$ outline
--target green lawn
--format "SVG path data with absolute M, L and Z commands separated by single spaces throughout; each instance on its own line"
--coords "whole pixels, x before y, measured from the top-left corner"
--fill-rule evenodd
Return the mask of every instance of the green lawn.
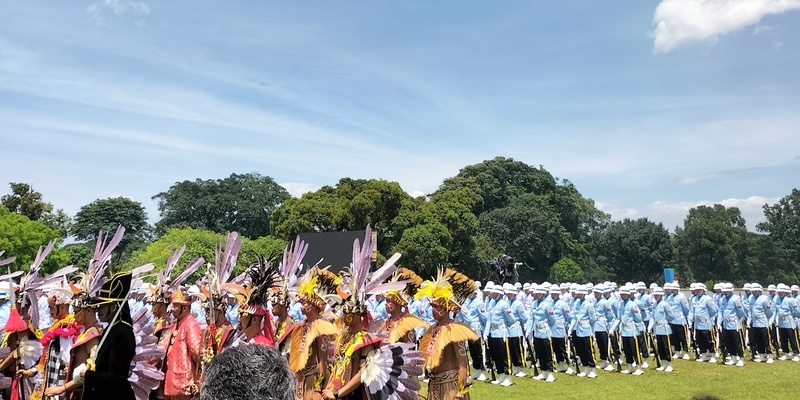
M 800 376 L 800 363 L 788 361 L 777 361 L 771 365 L 746 361 L 745 367 L 726 366 L 718 364 L 698 363 L 694 361 L 674 360 L 673 365 L 675 371 L 671 373 L 656 372 L 653 364 L 642 376 L 631 376 L 615 372 L 598 371 L 598 377 L 594 379 L 582 378 L 556 373 L 556 381 L 552 383 L 534 381 L 530 377 L 520 378 L 513 377 L 514 386 L 502 387 L 484 382 L 474 382 L 471 394 L 472 400 L 493 399 L 501 400 L 514 399 L 546 398 L 587 400 L 592 399 L 643 399 L 690 399 L 698 394 L 713 395 L 725 400 L 760 398 L 766 396 L 777 399 L 800 398 L 798 383 Z M 423 384 L 422 394 L 425 395 L 427 390 Z

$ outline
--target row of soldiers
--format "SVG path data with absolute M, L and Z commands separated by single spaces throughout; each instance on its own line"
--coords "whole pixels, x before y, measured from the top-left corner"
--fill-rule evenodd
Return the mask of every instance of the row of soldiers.
M 663 286 L 628 283 L 618 288 L 612 281 L 597 285 L 555 284 L 512 284 L 496 285 L 489 281 L 482 291 L 475 292 L 460 313 L 459 319 L 470 326 L 481 340 L 469 343 L 473 369 L 472 378 L 481 381 L 488 380 L 487 370 L 497 374 L 491 383 L 510 387 L 513 376 L 526 377 L 526 360 L 534 370 L 534 379 L 554 382 L 556 371 L 591 378 L 597 378 L 597 368 L 634 375 L 643 374 L 651 354 L 655 357 L 658 371 L 672 372 L 674 358 L 690 359 L 690 346 L 694 349 L 695 361 L 716 363 L 719 356 L 726 365 L 743 366 L 745 348 L 750 347 L 753 361 L 770 363 L 782 351 L 778 359 L 799 361 L 798 340 L 800 321 L 800 300 L 797 286 L 771 285 L 766 292 L 758 283 L 745 284 L 743 295 L 735 294 L 732 283 L 716 284 L 711 293 L 703 283 L 692 283 L 689 288 L 691 295 L 688 299 L 677 283 L 669 282 Z M 595 345 L 600 361 L 595 364 Z M 622 367 L 622 353 L 626 367 Z

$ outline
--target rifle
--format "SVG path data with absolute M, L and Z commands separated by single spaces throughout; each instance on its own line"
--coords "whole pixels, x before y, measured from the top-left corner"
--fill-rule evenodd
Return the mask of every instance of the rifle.
M 537 361 L 534 355 L 532 346 L 527 335 L 525 335 L 525 339 L 528 349 L 528 356 L 530 360 L 533 367 L 534 372 L 534 376 L 538 376 L 539 375 L 539 371 L 537 365 Z
M 692 347 L 694 351 L 695 355 L 695 359 L 699 359 L 700 358 L 699 351 L 699 346 L 697 342 L 697 331 L 693 324 L 692 329 Z
M 488 338 L 484 343 L 484 350 L 485 354 L 489 357 L 485 357 L 485 362 L 487 362 L 487 367 L 488 365 L 491 375 L 491 380 L 492 382 L 497 381 L 496 373 L 496 369 L 493 361 L 491 357 L 491 351 L 489 347 L 488 340 Z
M 721 364 L 725 364 L 726 352 L 726 347 L 724 342 L 724 338 L 722 337 L 722 333 L 721 329 L 716 332 L 717 336 L 718 344 L 720 352 L 720 360 Z
M 575 365 L 575 371 L 576 377 L 580 372 L 580 368 L 575 346 L 572 334 L 571 333 L 568 337 L 569 342 L 570 346 L 570 350 L 572 354 L 571 357 Z
M 618 331 L 613 331 L 613 336 L 609 336 L 609 340 L 611 343 L 611 355 L 616 366 L 617 373 L 621 373 L 621 358 L 620 360 L 621 355 L 619 346 L 620 346 Z
M 660 357 L 658 352 L 657 343 L 654 336 L 652 332 L 648 332 L 648 336 L 649 336 L 651 342 L 655 360 L 656 360 L 656 364 L 657 368 L 661 368 L 662 364 L 661 363 Z

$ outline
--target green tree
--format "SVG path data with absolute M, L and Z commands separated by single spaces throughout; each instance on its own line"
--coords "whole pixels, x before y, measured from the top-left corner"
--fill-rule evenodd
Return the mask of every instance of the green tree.
M 657 224 L 645 218 L 633 220 L 627 218 L 620 222 L 613 222 L 603 231 L 597 232 L 592 238 L 592 252 L 596 261 L 601 268 L 608 272 L 610 278 L 622 281 L 641 281 L 652 282 L 662 275 L 664 269 L 673 258 L 673 250 L 669 233 L 661 223 Z
M 782 198 L 772 206 L 765 204 L 763 208 L 766 221 L 758 224 L 757 231 L 768 233 L 779 247 L 785 250 L 789 259 L 796 265 L 800 265 L 800 190 L 794 188 L 790 194 Z
M 40 192 L 33 190 L 32 186 L 26 183 L 10 182 L 10 186 L 12 193 L 8 195 L 4 195 L 0 200 L 2 204 L 8 211 L 21 214 L 33 221 L 37 221 L 41 219 L 43 215 L 47 214 L 53 210 L 53 205 L 42 200 L 42 195 Z
M 399 263 L 424 277 L 434 277 L 438 267 L 447 266 L 449 253 L 448 248 L 450 236 L 446 228 L 438 222 L 434 221 L 430 223 L 416 225 L 404 230 L 401 239 L 394 249 L 395 252 L 399 252 L 403 255 Z
M 553 282 L 585 282 L 585 276 L 584 272 L 581 268 L 575 261 L 568 257 L 563 257 L 550 268 L 550 274 L 549 279 Z
M 125 234 L 116 251 L 116 263 L 129 255 L 131 251 L 147 243 L 151 236 L 151 228 L 147 221 L 147 215 L 141 203 L 125 197 L 115 197 L 106 199 L 99 199 L 82 207 L 76 215 L 72 227 L 71 233 L 79 240 L 95 242 L 100 231 L 105 232 L 110 237 L 120 224 L 125 227 Z
M 151 198 L 157 201 L 161 219 L 156 224 L 157 235 L 163 234 L 168 228 L 179 227 L 192 227 L 222 233 L 235 230 L 245 237 L 252 239 L 270 234 L 269 218 L 273 211 L 280 205 L 291 198 L 286 189 L 276 183 L 272 178 L 255 173 L 239 174 L 233 173 L 228 178 L 177 182 L 166 191 L 157 194 Z
M 21 214 L 9 212 L 4 206 L 0 206 L 0 249 L 6 251 L 5 256 L 17 256 L 16 261 L 8 266 L 12 271 L 19 270 L 28 270 L 35 257 L 38 248 L 44 246 L 53 239 L 61 239 L 59 232 L 38 221 L 33 221 Z M 57 245 L 41 266 L 44 273 L 52 272 L 67 265 L 68 255 Z
M 152 273 L 156 273 L 164 268 L 168 257 L 171 250 L 186 245 L 186 250 L 180 265 L 185 265 L 198 256 L 204 258 L 207 263 L 214 263 L 216 246 L 224 243 L 226 235 L 207 230 L 190 228 L 171 228 L 163 235 L 145 247 L 136 251 L 119 267 L 123 270 L 128 270 L 152 262 L 156 267 Z M 251 264 L 261 257 L 278 262 L 286 242 L 272 237 L 262 237 L 255 240 L 243 238 L 242 244 L 234 274 L 238 274 L 242 272 Z M 193 282 L 205 273 L 206 267 L 201 267 L 188 281 Z
M 693 279 L 701 281 L 712 280 L 734 280 L 740 278 L 747 270 L 745 254 L 747 233 L 745 221 L 737 207 L 728 208 L 717 203 L 713 207 L 705 206 L 700 206 L 690 209 L 683 227 L 677 227 L 674 238 L 677 266 L 679 271 L 683 272 L 687 279 Z

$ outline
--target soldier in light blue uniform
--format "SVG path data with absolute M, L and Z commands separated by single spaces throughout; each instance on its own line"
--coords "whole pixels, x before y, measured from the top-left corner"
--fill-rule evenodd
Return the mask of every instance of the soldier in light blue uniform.
M 459 320 L 469 326 L 478 335 L 479 339 L 472 341 L 468 341 L 468 346 L 473 369 L 470 378 L 482 381 L 487 379 L 485 368 L 483 353 L 483 333 L 486 317 L 482 299 L 477 295 L 482 292 L 478 288 L 468 299 L 464 306 L 459 314 Z
M 564 300 L 560 299 L 562 292 L 557 285 L 553 285 L 549 291 L 551 305 L 554 313 L 555 323 L 551 328 L 551 340 L 557 363 L 557 367 L 556 372 L 563 372 L 567 374 L 574 373 L 568 361 L 567 344 L 567 329 L 573 318 L 568 305 Z
M 609 370 L 614 370 L 609 360 L 609 336 L 608 332 L 611 320 L 615 319 L 613 309 L 608 300 L 603 297 L 604 285 L 599 284 L 592 289 L 595 300 L 593 305 L 595 309 L 596 321 L 594 325 L 594 332 L 600 356 L 600 361 L 599 368 Z
M 687 325 L 688 321 L 688 315 L 690 311 L 690 305 L 684 294 L 680 292 L 680 286 L 676 283 L 665 284 L 665 300 L 669 302 L 673 312 L 673 318 L 669 321 L 672 332 L 671 343 L 674 348 L 675 353 L 672 358 L 681 358 L 685 360 L 689 360 L 688 333 Z M 670 295 L 666 295 L 669 290 Z
M 714 320 L 718 312 L 716 304 L 712 298 L 706 294 L 705 285 L 701 283 L 695 283 L 691 285 L 692 290 L 691 307 L 689 317 L 689 323 L 694 333 L 694 339 L 697 343 L 699 356 L 695 361 L 702 362 L 708 361 L 712 363 L 716 363 L 715 353 L 714 336 L 713 332 Z
M 513 383 L 510 376 L 509 371 L 508 326 L 513 324 L 514 320 L 512 319 L 509 305 L 504 296 L 502 287 L 494 285 L 490 291 L 490 295 L 494 301 L 492 307 L 487 313 L 487 322 L 484 334 L 488 339 L 490 355 L 497 372 L 497 380 L 492 381 L 492 384 L 498 384 L 502 386 L 509 386 Z
M 800 318 L 800 305 L 795 299 L 790 296 L 791 291 L 789 286 L 781 283 L 777 287 L 778 299 L 775 303 L 775 315 L 780 341 L 781 348 L 784 353 L 777 359 L 782 360 L 790 359 L 793 361 L 800 361 L 800 351 L 798 348 L 798 339 L 795 318 Z
M 663 300 L 664 290 L 657 286 L 653 291 L 654 306 L 650 322 L 648 325 L 650 332 L 655 334 L 658 354 L 661 360 L 661 366 L 655 369 L 669 373 L 673 371 L 672 360 L 672 353 L 669 339 L 672 332 L 668 322 L 673 312 L 668 302 Z
M 586 297 L 588 291 L 585 286 L 580 286 L 576 289 L 575 296 L 575 300 L 573 305 L 574 315 L 571 332 L 577 354 L 583 367 L 583 371 L 576 375 L 579 377 L 597 378 L 596 367 L 593 354 L 593 346 L 594 326 L 597 321 L 594 305 Z
M 622 339 L 622 345 L 626 360 L 627 365 L 627 369 L 622 371 L 622 373 L 629 373 L 633 375 L 642 375 L 640 355 L 636 338 L 639 333 L 636 325 L 642 321 L 642 317 L 639 307 L 633 299 L 633 289 L 623 285 L 619 292 L 623 302 L 620 307 L 619 314 L 619 328 Z
M 296 322 L 300 322 L 306 319 L 305 315 L 302 311 L 302 305 L 300 301 L 295 300 L 291 303 L 287 312 L 290 318 Z
M 536 380 L 544 380 L 547 382 L 552 382 L 556 379 L 553 370 L 553 350 L 550 335 L 551 330 L 555 325 L 556 321 L 552 307 L 552 303 L 546 299 L 547 291 L 544 287 L 534 284 L 533 289 L 530 318 L 530 322 L 531 330 L 528 332 L 533 332 L 533 344 L 536 357 L 539 363 L 540 373 L 532 378 Z
M 743 351 L 743 335 L 741 322 L 746 315 L 740 297 L 733 293 L 733 285 L 730 283 L 723 283 L 720 288 L 722 295 L 718 315 L 718 326 L 721 330 L 725 346 L 726 352 L 730 355 L 730 359 L 724 363 L 729 365 L 744 366 Z
M 522 326 L 526 323 L 528 318 L 525 312 L 523 304 L 517 298 L 517 289 L 513 286 L 509 286 L 504 289 L 511 313 L 512 324 L 508 326 L 508 344 L 513 375 L 519 377 L 524 377 L 527 375 L 524 371 L 524 360 L 523 331 Z
M 772 302 L 769 296 L 763 294 L 763 289 L 761 285 L 757 283 L 751 283 L 751 304 L 749 308 L 748 319 L 752 332 L 752 340 L 751 345 L 756 353 L 754 359 L 755 363 L 764 361 L 769 364 L 774 363 L 769 329 L 770 321 L 773 317 L 773 311 Z
M 642 322 L 636 325 L 639 332 L 637 337 L 637 341 L 642 360 L 641 368 L 648 369 L 649 350 L 648 341 L 646 337 L 646 330 L 651 318 L 652 306 L 651 301 L 651 297 L 646 293 L 647 287 L 644 282 L 638 282 L 636 285 L 636 293 L 634 293 L 634 299 L 639 307 L 642 318 Z

